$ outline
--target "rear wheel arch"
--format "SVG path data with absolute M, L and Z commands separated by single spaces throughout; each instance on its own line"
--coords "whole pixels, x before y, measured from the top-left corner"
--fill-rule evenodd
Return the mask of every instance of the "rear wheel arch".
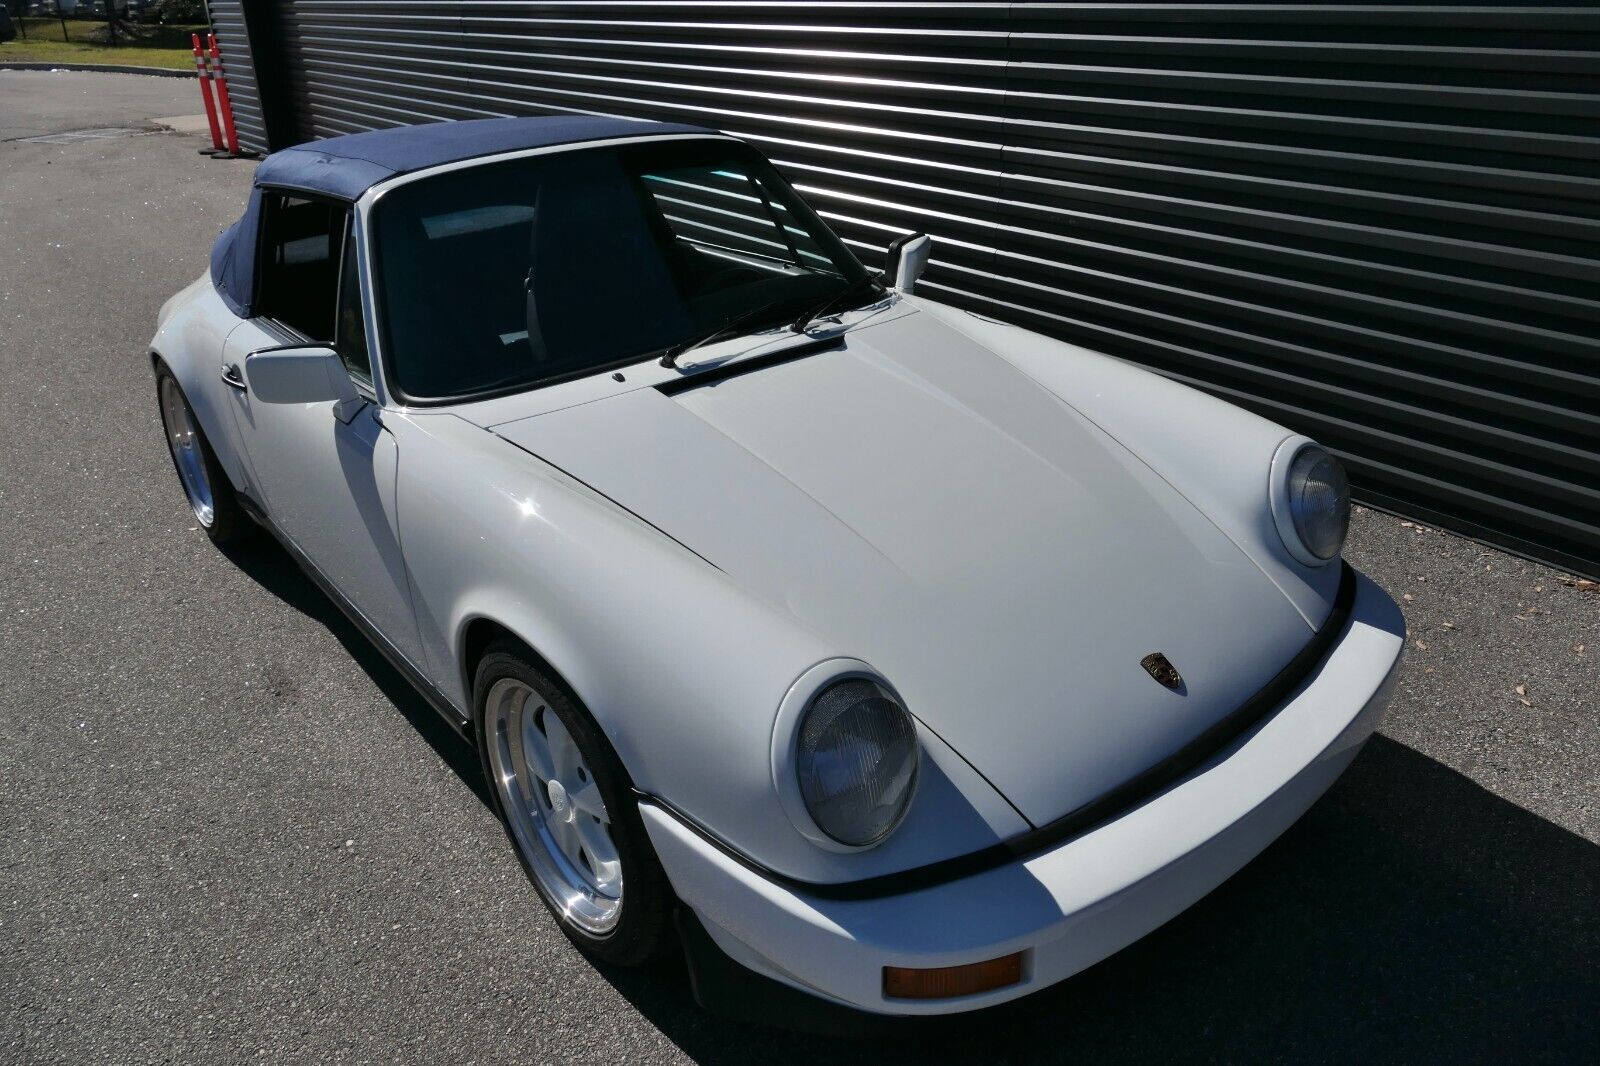
M 233 433 L 227 431 L 229 427 L 217 424 L 227 412 L 214 410 L 204 395 L 200 396 L 202 403 L 196 404 L 187 383 L 175 364 L 152 346 L 148 353 L 152 374 L 157 376 L 164 371 L 172 376 L 183 390 L 192 412 L 216 454 L 229 483 L 236 492 L 248 493 L 249 485 L 236 468 L 238 464 L 237 448 Z
M 250 523 L 239 502 L 231 478 L 216 455 L 208 428 L 204 425 L 177 375 L 156 353 L 152 352 L 159 418 L 169 455 L 195 518 L 213 544 L 226 545 L 248 536 Z

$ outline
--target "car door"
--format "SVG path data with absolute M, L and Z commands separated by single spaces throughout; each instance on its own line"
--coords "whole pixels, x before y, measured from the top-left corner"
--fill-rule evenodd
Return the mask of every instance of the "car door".
M 384 429 L 373 389 L 362 296 L 362 269 L 353 215 L 346 206 L 283 195 L 266 202 L 260 264 L 259 314 L 233 330 L 225 342 L 221 373 L 232 394 L 232 410 L 261 501 L 278 530 L 390 645 L 414 665 L 422 661 L 406 571 L 397 535 L 396 484 L 399 457 L 395 438 Z M 334 402 L 294 404 L 260 402 L 248 389 L 248 360 L 255 351 L 311 344 L 332 345 L 364 401 L 357 410 L 337 410 Z

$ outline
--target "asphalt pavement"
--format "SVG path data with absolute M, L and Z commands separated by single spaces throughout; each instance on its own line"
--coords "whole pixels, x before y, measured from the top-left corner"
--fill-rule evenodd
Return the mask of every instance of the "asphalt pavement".
M 164 449 L 145 349 L 161 302 L 204 270 L 211 240 L 240 210 L 254 164 L 201 158 L 199 138 L 149 124 L 199 109 L 192 82 L 111 75 L 0 71 L 0 1060 L 7 1062 L 328 1061 L 833 1063 L 918 1061 L 1600 1061 L 1600 592 L 1565 583 L 1557 572 L 1386 514 L 1357 513 L 1349 557 L 1404 603 L 1411 634 L 1402 676 L 1383 729 L 1329 794 L 1259 859 L 1184 915 L 1106 963 L 1017 1006 L 875 1042 L 847 1042 L 769 1030 L 709 1016 L 695 1007 L 681 970 L 602 972 L 572 950 L 540 909 L 487 806 L 474 757 L 280 552 L 267 544 L 223 555 L 195 529 Z M 138 131 L 106 139 L 47 144 L 20 138 L 106 126 Z

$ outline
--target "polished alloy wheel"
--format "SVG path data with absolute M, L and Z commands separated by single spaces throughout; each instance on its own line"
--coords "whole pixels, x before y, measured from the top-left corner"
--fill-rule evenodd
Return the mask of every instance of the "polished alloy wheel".
M 200 438 L 193 423 L 188 406 L 175 380 L 170 376 L 163 376 L 160 383 L 160 403 L 169 445 L 186 495 L 197 518 L 203 526 L 210 527 L 215 519 L 215 507 Z
M 622 912 L 623 875 L 619 853 L 611 832 L 611 820 L 592 773 L 568 730 L 544 697 L 520 679 L 504 678 L 493 684 L 486 701 L 485 722 L 493 781 L 512 833 L 542 892 L 573 925 L 592 936 L 603 937 L 614 929 Z

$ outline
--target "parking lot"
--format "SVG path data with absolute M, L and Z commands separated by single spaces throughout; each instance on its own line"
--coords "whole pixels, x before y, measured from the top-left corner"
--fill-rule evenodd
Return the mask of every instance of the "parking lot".
M 679 968 L 616 974 L 590 966 L 547 921 L 487 806 L 475 758 L 277 548 L 263 543 L 225 556 L 194 529 L 163 444 L 146 350 L 160 303 L 203 271 L 213 237 L 239 213 L 254 164 L 199 157 L 200 138 L 152 124 L 199 108 L 192 82 L 120 75 L 0 71 L 0 1061 L 747 1062 L 1293 1060 L 1598 1060 L 1600 1013 L 1600 593 L 1536 564 L 1383 513 L 1357 514 L 1349 557 L 1404 603 L 1411 637 L 1394 703 L 1380 734 L 1324 800 L 1254 863 L 1182 917 L 1094 969 L 1017 1006 L 867 1044 L 796 1035 L 719 1019 L 697 1009 Z M 52 144 L 26 138 L 90 127 L 130 133 Z

